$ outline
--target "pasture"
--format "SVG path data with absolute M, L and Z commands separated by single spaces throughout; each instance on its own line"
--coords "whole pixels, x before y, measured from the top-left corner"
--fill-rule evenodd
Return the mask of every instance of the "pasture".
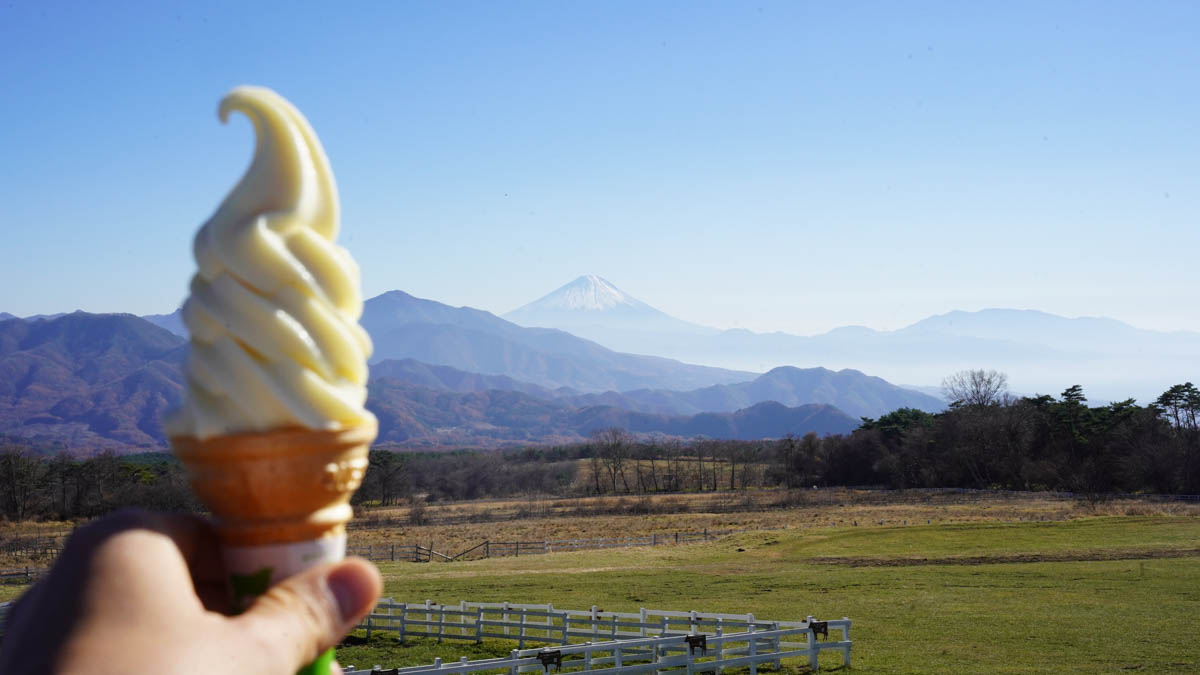
M 718 542 L 688 546 L 579 552 L 445 564 L 382 563 L 388 595 L 404 600 L 549 602 L 566 607 L 600 606 L 607 610 L 634 611 L 643 606 L 723 612 L 750 612 L 775 619 L 850 617 L 854 622 L 854 671 L 876 673 L 961 672 L 1192 672 L 1200 668 L 1200 645 L 1194 630 L 1200 619 L 1200 519 L 1186 516 L 1096 516 L 1063 521 L 998 523 L 981 521 L 930 525 L 813 528 L 739 535 Z M 382 635 L 363 645 L 361 634 L 338 652 L 343 663 L 392 666 L 429 662 L 431 657 L 502 652 L 511 646 L 435 645 L 416 640 L 399 647 Z M 822 669 L 837 669 L 838 658 L 822 659 Z
M 823 490 L 788 496 L 778 491 L 568 500 L 534 499 L 428 505 L 421 525 L 403 524 L 413 520 L 403 507 L 362 513 L 350 533 L 351 544 L 417 542 L 454 552 L 486 540 L 513 541 L 646 535 L 706 529 L 759 529 L 708 543 L 648 548 L 623 548 L 444 563 L 379 563 L 386 580 L 385 594 L 401 601 L 505 601 L 621 611 L 651 608 L 745 613 L 776 620 L 852 618 L 854 671 L 871 673 L 962 672 L 1200 672 L 1200 643 L 1194 629 L 1200 622 L 1200 505 L 1129 500 L 1092 504 L 1048 496 L 1003 494 L 887 493 Z M 486 640 L 482 645 L 411 640 L 399 645 L 392 635 L 377 633 L 368 643 L 361 631 L 339 650 L 341 663 L 390 667 L 430 663 L 433 659 L 506 655 L 513 644 Z M 5 537 L 58 537 L 70 531 L 69 523 L 3 525 Z M 26 586 L 0 584 L 0 601 L 15 598 Z M 822 656 L 822 669 L 837 670 L 839 658 Z M 20 568 L 22 558 L 10 556 L 5 568 Z

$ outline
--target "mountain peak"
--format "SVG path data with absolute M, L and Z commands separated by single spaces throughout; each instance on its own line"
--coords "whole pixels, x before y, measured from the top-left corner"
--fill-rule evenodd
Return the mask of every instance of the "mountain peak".
M 505 314 L 503 318 L 523 326 L 534 326 L 560 329 L 619 351 L 625 350 L 637 353 L 646 348 L 645 339 L 652 339 L 655 333 L 669 334 L 672 342 L 678 341 L 680 335 L 688 336 L 717 334 L 717 330 L 676 319 L 618 289 L 615 285 L 600 276 L 590 274 L 581 276 L 536 300 Z
M 622 307 L 646 307 L 643 303 L 623 292 L 610 282 L 599 276 L 590 274 L 581 276 L 521 309 L 532 308 L 562 310 L 602 311 Z

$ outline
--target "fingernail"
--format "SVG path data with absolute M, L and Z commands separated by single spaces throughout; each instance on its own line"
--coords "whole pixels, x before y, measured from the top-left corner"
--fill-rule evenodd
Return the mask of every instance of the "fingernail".
M 343 563 L 332 570 L 327 577 L 326 582 L 329 589 L 336 601 L 343 622 L 353 621 L 374 602 L 375 584 L 369 570 L 360 564 L 350 563 Z

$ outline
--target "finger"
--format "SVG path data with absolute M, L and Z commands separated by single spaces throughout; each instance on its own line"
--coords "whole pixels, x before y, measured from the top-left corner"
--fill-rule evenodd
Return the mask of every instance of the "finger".
M 220 553 L 220 542 L 215 529 L 209 521 L 198 516 L 188 514 L 165 517 L 163 531 L 176 545 L 186 561 L 195 591 L 205 609 L 227 614 L 231 608 L 226 569 Z
M 283 671 L 292 672 L 310 662 L 326 649 L 333 646 L 372 609 L 382 590 L 382 581 L 377 568 L 362 559 L 350 559 L 341 563 L 321 566 L 298 574 L 273 587 L 255 601 L 246 613 L 235 618 L 240 638 L 248 642 L 242 647 L 266 656 Z
M 38 609 L 43 605 L 43 598 L 47 594 L 45 579 L 37 582 L 20 597 L 3 619 L 4 638 L 0 643 L 0 654 L 13 650 L 15 645 L 29 644 L 25 641 L 30 638 L 40 630 L 39 625 L 46 620 L 52 620 L 53 617 L 39 615 Z

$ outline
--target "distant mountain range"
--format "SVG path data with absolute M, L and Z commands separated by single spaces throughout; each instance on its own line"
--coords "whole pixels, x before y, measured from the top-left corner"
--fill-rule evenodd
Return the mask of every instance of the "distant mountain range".
M 466 371 L 507 376 L 549 388 L 569 387 L 583 391 L 626 390 L 640 388 L 687 389 L 715 384 L 739 382 L 753 377 L 755 373 L 687 364 L 667 358 L 620 353 L 557 329 L 524 328 L 483 311 L 467 308 L 455 308 L 436 302 L 417 298 L 399 291 L 390 291 L 366 301 L 361 322 L 371 335 L 376 347 L 372 362 L 393 358 L 411 358 L 428 363 L 451 366 Z
M 181 368 L 186 341 L 133 315 L 95 315 L 78 312 L 53 319 L 0 321 L 0 432 L 47 441 L 60 441 L 78 450 L 91 451 L 113 447 L 150 447 L 162 444 L 161 413 L 178 402 L 183 392 Z
M 570 388 L 549 389 L 503 376 L 488 376 L 465 372 L 447 366 L 434 366 L 410 359 L 382 361 L 372 367 L 372 378 L 386 378 L 431 389 L 467 393 L 476 393 L 489 390 L 516 391 L 547 401 L 554 401 L 574 407 L 606 406 L 637 412 L 671 415 L 692 415 L 704 412 L 732 412 L 772 400 L 792 407 L 813 403 L 833 405 L 852 417 L 876 417 L 901 407 L 909 407 L 934 412 L 944 409 L 946 404 L 939 398 L 902 388 L 853 370 L 831 371 L 823 368 L 801 369 L 790 367 L 780 367 L 749 381 L 682 391 L 643 389 L 624 392 L 582 393 Z
M 1141 330 L 1116 320 L 1104 318 L 1067 318 L 1033 310 L 987 309 L 974 312 L 956 311 L 928 318 L 896 331 L 878 331 L 860 326 L 846 326 L 815 336 L 714 329 L 677 320 L 639 301 L 600 277 L 584 276 L 526 306 L 504 316 L 523 325 L 561 328 L 610 348 L 735 369 L 763 371 L 782 365 L 851 368 L 875 374 L 894 382 L 913 382 L 925 387 L 936 386 L 945 376 L 964 369 L 995 369 L 1008 373 L 1011 385 L 1016 391 L 1056 394 L 1073 384 L 1081 384 L 1090 397 L 1115 400 L 1133 397 L 1151 401 L 1171 385 L 1200 377 L 1200 333 Z
M 620 353 L 557 329 L 524 328 L 484 311 L 465 307 L 457 308 L 392 290 L 365 301 L 361 322 L 374 342 L 373 364 L 390 359 L 414 359 L 425 363 L 449 366 L 466 372 L 505 376 L 547 388 L 569 387 L 581 391 L 596 392 L 642 388 L 688 389 L 715 384 L 739 382 L 752 378 L 755 373 L 694 365 L 660 357 Z M 180 310 L 170 314 L 145 316 L 146 320 L 185 337 Z
M 387 378 L 372 379 L 368 406 L 380 420 L 379 442 L 391 442 L 414 446 L 492 445 L 517 443 L 576 442 L 606 428 L 619 427 L 635 433 L 690 438 L 698 436 L 747 440 L 813 432 L 820 434 L 846 433 L 857 427 L 859 422 L 832 406 L 817 404 L 789 407 L 770 401 L 731 413 L 704 413 L 687 416 L 635 412 L 608 406 L 574 407 L 563 401 L 543 400 L 515 391 L 491 390 L 467 393 L 430 389 Z
M 753 400 L 755 392 L 714 397 L 724 408 L 692 414 L 698 392 L 681 392 L 681 402 L 675 408 L 655 400 L 674 393 L 667 390 L 632 392 L 622 408 L 567 387 L 550 388 L 501 375 L 472 373 L 410 360 L 387 360 L 374 364 L 369 406 L 381 420 L 380 441 L 418 446 L 491 445 L 520 442 L 575 442 L 604 427 L 619 426 L 635 432 L 687 437 L 754 438 L 787 434 L 848 432 L 858 421 L 832 406 L 805 400 L 793 390 L 786 404 Z M 161 426 L 162 414 L 181 401 L 186 340 L 144 319 L 128 314 L 97 315 L 79 312 L 54 318 L 0 320 L 0 433 L 60 444 L 81 452 L 161 447 L 165 442 Z M 390 305 L 416 309 L 403 317 L 412 321 L 424 310 L 427 320 L 477 320 L 476 329 L 491 326 L 512 336 L 513 343 L 542 340 L 565 351 L 546 353 L 556 358 L 573 358 L 575 372 L 586 379 L 647 363 L 657 379 L 682 371 L 684 382 L 710 372 L 725 378 L 725 372 L 658 359 L 618 354 L 558 331 L 535 331 L 526 339 L 522 329 L 494 317 L 481 317 L 406 296 Z M 748 403 L 740 409 L 727 407 L 739 394 Z M 595 353 L 598 365 L 587 360 L 586 355 Z M 640 381 L 635 371 L 630 381 Z
M 453 307 L 393 290 L 366 301 L 362 322 L 375 340 L 370 405 L 384 423 L 382 439 L 414 445 L 574 441 L 605 425 L 649 433 L 750 438 L 792 432 L 849 430 L 857 417 L 875 417 L 902 406 L 934 411 L 944 406 L 934 386 L 943 376 L 964 368 L 994 368 L 1008 373 L 1014 392 L 1055 394 L 1078 382 L 1091 400 L 1152 399 L 1174 383 L 1200 380 L 1200 333 L 1147 331 L 1108 318 L 1066 318 L 1030 310 L 993 309 L 936 315 L 894 332 L 850 326 L 813 336 L 715 329 L 678 320 L 630 296 L 598 276 L 585 276 L 506 315 L 527 327 L 469 307 Z M 19 318 L 0 312 L 0 433 L 61 442 L 82 450 L 159 446 L 164 442 L 159 419 L 183 394 L 181 367 L 186 349 L 181 312 L 140 317 L 130 315 L 54 314 Z M 862 370 L 917 386 L 901 388 Z

